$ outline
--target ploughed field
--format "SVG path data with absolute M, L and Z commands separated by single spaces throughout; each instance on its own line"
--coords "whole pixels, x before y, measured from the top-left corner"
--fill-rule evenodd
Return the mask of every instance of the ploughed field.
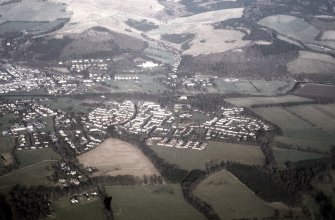
M 121 175 L 132 175 L 140 177 L 144 175 L 160 174 L 157 170 L 147 157 L 135 146 L 126 142 L 113 138 L 109 138 L 100 145 L 94 149 L 88 152 L 83 154 L 78 157 L 79 161 L 86 167 L 93 167 L 98 169 L 100 171 L 95 175 L 108 175 L 112 176 Z

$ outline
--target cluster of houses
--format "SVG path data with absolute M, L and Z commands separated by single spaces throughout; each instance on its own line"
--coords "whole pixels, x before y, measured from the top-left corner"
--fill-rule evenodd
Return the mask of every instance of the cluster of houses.
M 58 64 L 61 66 L 70 66 L 70 70 L 74 72 L 78 72 L 78 73 L 88 69 L 89 68 L 93 68 L 97 70 L 102 70 L 107 71 L 108 67 L 108 63 L 112 60 L 109 58 L 105 59 L 83 59 L 71 60 L 67 62 L 62 62 L 61 60 Z
M 170 75 L 169 73 L 165 79 L 163 79 L 163 83 L 169 87 L 176 87 L 183 86 L 188 88 L 199 87 L 209 87 L 213 86 L 213 84 L 214 80 L 218 78 L 217 76 L 213 76 L 197 74 L 191 77 L 188 76 L 179 78 L 177 74 L 171 73 Z
M 215 117 L 203 123 L 202 127 L 207 129 L 206 138 L 207 140 L 216 139 L 231 139 L 231 138 L 239 140 L 243 140 L 245 141 L 249 139 L 256 139 L 256 131 L 260 129 L 269 130 L 271 129 L 270 125 L 266 124 L 260 119 L 256 119 L 248 116 L 244 116 L 243 113 L 244 109 L 235 107 L 227 108 L 222 107 L 221 109 L 222 117 Z
M 10 135 L 16 137 L 16 150 L 32 150 L 46 148 L 50 146 L 50 143 L 54 142 L 55 140 L 50 133 L 46 131 L 46 123 L 43 119 L 53 116 L 57 114 L 54 110 L 37 103 L 33 100 L 18 100 L 14 101 L 9 101 L 0 104 L 0 113 L 10 115 L 18 119 L 8 127 L 2 131 L 2 136 L 8 136 Z
M 86 177 L 78 172 L 75 168 L 75 167 L 70 165 L 65 162 L 62 161 L 57 164 L 56 173 L 57 171 L 57 181 L 65 187 L 67 187 L 71 185 L 78 185 L 82 182 L 86 180 Z
M 66 143 L 66 144 L 76 152 L 76 154 L 81 154 L 87 151 L 96 147 L 96 146 L 102 142 L 102 140 L 93 137 L 87 134 L 86 133 L 82 125 L 81 121 L 77 121 L 79 120 L 75 118 L 72 118 L 65 113 L 62 112 L 55 117 L 55 121 L 56 133 L 59 139 Z
M 129 120 L 134 116 L 135 112 L 135 104 L 131 101 L 118 102 L 114 101 L 106 101 L 105 104 L 105 108 L 98 108 L 89 113 L 88 117 L 84 121 L 85 129 L 91 134 L 98 133 L 105 134 L 108 126 L 122 124 Z

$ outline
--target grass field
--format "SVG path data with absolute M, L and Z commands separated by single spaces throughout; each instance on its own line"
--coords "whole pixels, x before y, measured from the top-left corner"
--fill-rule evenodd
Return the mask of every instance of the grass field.
M 21 168 L 35 164 L 45 160 L 59 160 L 60 158 L 60 156 L 50 148 L 42 148 L 44 149 L 33 150 L 17 151 L 17 157 L 19 161 L 19 167 Z
M 199 169 L 205 169 L 205 163 L 215 160 L 225 160 L 232 161 L 244 164 L 253 165 L 263 165 L 265 159 L 263 154 L 258 146 L 224 143 L 214 142 L 210 142 L 208 146 L 204 150 L 200 151 L 189 149 L 183 149 L 171 148 L 160 146 L 151 146 L 152 149 L 162 158 L 171 163 L 178 165 L 180 168 L 188 170 Z
M 54 185 L 54 183 L 48 180 L 47 177 L 53 174 L 53 170 L 46 167 L 50 167 L 50 165 L 54 162 L 50 161 L 45 161 L 34 165 L 30 166 L 11 172 L 11 173 L 0 176 L 0 192 L 8 192 L 11 188 L 17 184 L 26 185 L 24 186 L 40 185 L 44 185 L 49 186 Z
M 11 136 L 1 136 L 0 134 L 0 153 L 8 152 L 12 150 L 15 145 L 15 138 Z
M 293 38 L 297 40 L 308 42 L 313 42 L 320 31 L 310 24 L 299 18 L 293 16 L 283 15 L 274 15 L 272 16 L 266 17 L 260 20 L 258 23 L 259 24 L 275 30 L 280 33 L 286 36 Z
M 199 185 L 195 188 L 194 195 L 203 200 L 212 206 L 221 219 L 256 218 L 270 217 L 274 215 L 274 209 L 269 205 L 259 198 L 249 189 L 244 185 L 235 177 L 227 171 L 223 170 L 211 176 L 205 180 Z
M 162 85 L 162 84 L 158 82 L 158 79 L 164 77 L 163 75 L 157 74 L 153 75 L 149 75 L 139 74 L 140 75 L 136 75 L 140 78 L 137 80 L 122 80 L 114 81 L 114 80 L 107 83 L 111 85 L 105 89 L 110 92 L 137 92 L 152 93 L 156 94 L 157 93 L 161 93 L 167 90 L 167 88 Z
M 334 136 L 335 139 L 335 107 L 331 113 L 329 110 L 329 112 L 323 109 L 323 105 L 304 105 L 302 106 L 297 106 L 289 107 L 288 109 L 301 117 L 305 120 L 310 122 L 312 124 L 321 129 L 327 133 Z
M 320 74 L 334 74 L 335 64 L 335 59 L 329 55 L 322 54 L 305 51 L 300 51 L 299 53 L 299 57 L 296 59 L 292 61 L 287 64 L 287 67 L 290 72 L 294 74 L 298 74 L 302 73 L 313 74 L 317 73 Z
M 88 152 L 83 154 L 78 157 L 80 163 L 87 167 L 94 167 L 98 168 L 100 172 L 97 173 L 97 175 L 109 175 L 113 176 L 120 175 L 128 175 L 126 174 L 142 177 L 145 173 L 146 175 L 157 174 L 159 175 L 159 173 L 148 158 L 135 146 L 123 141 L 118 139 L 110 138 L 94 149 Z
M 308 121 L 300 115 L 295 114 L 294 112 L 289 109 L 292 107 L 288 107 L 287 109 L 279 107 L 272 108 L 257 108 L 252 110 L 265 119 L 268 120 L 277 125 L 281 128 L 283 132 L 283 136 L 279 136 L 275 138 L 275 141 L 282 142 L 290 145 L 294 148 L 300 147 L 301 148 L 315 150 L 319 152 L 329 152 L 332 146 L 335 141 L 335 137 L 327 133 L 321 128 Z M 310 105 L 305 105 L 298 108 L 303 108 Z M 329 126 L 328 124 L 323 126 Z
M 253 105 L 274 104 L 286 103 L 295 102 L 300 102 L 311 101 L 311 99 L 301 97 L 292 95 L 284 95 L 286 96 L 270 97 L 251 97 L 233 98 L 229 98 L 224 100 L 236 106 L 247 107 L 249 107 Z
M 86 102 L 85 100 L 81 100 L 72 98 L 57 98 L 56 100 L 52 100 L 44 101 L 41 103 L 49 106 L 49 107 L 53 109 L 57 109 L 67 111 L 81 112 L 85 113 L 89 112 L 90 107 L 81 105 L 81 104 Z
M 71 204 L 69 198 L 61 200 L 52 203 L 52 208 L 57 212 L 47 217 L 46 220 L 50 220 L 54 219 L 61 220 L 70 220 L 74 219 L 87 220 L 105 220 L 107 216 L 104 216 L 102 211 L 103 207 L 102 203 L 99 198 L 96 198 L 92 200 L 88 201 L 82 201 L 81 200 L 79 204 Z
M 164 185 L 166 186 L 143 187 L 105 187 L 106 192 L 112 197 L 112 206 L 115 220 L 147 220 L 151 219 L 168 220 L 204 220 L 206 218 L 194 208 L 184 200 L 181 189 L 179 185 Z
M 278 166 L 282 168 L 286 168 L 285 162 L 287 161 L 296 162 L 304 160 L 315 159 L 324 157 L 328 156 L 328 155 L 313 153 L 299 151 L 295 150 L 283 149 L 277 148 L 273 148 L 273 152 L 275 157 L 277 161 Z

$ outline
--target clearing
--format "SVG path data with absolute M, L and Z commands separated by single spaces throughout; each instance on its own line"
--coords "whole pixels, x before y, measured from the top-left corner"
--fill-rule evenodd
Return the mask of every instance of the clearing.
M 100 170 L 96 175 L 108 175 L 112 176 L 121 175 L 132 175 L 136 176 L 143 177 L 143 175 L 150 175 L 154 174 L 159 175 L 159 173 L 149 159 L 135 146 L 123 141 L 119 140 L 120 139 L 109 138 L 97 147 L 89 152 L 83 154 L 78 157 L 79 161 L 86 167 L 94 167 Z

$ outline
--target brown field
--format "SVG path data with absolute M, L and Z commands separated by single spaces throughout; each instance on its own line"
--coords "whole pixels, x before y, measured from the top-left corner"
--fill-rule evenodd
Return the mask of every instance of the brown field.
M 335 86 L 331 85 L 315 84 L 305 84 L 299 89 L 295 92 L 298 95 L 310 97 L 324 97 L 335 98 Z
M 118 139 L 109 138 L 100 145 L 91 151 L 83 154 L 78 157 L 79 161 L 86 167 L 95 167 L 100 170 L 96 175 L 109 175 L 113 176 L 120 175 L 132 175 L 141 177 L 144 175 L 160 174 L 159 173 L 152 163 L 149 160 L 137 147 L 125 142 Z

